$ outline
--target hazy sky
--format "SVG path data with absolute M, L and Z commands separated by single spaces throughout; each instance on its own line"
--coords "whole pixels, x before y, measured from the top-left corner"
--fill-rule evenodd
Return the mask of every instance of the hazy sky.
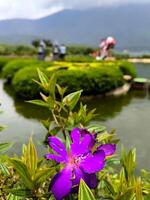
M 56 12 L 64 9 L 71 8 L 82 9 L 91 8 L 97 6 L 104 6 L 102 5 L 109 6 L 131 3 L 142 3 L 149 2 L 150 4 L 150 0 L 0 0 L 0 19 L 22 18 L 33 18 L 33 19 L 45 16 Z

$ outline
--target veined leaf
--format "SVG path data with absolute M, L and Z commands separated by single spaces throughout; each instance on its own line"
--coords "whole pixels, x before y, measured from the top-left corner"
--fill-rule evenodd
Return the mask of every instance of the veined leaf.
M 71 111 L 72 110 L 73 110 L 79 100 L 80 96 L 81 96 L 82 90 L 78 90 L 80 91 L 74 92 L 68 95 L 63 98 L 63 103 L 69 107 Z
M 5 175 L 5 176 L 9 176 L 10 174 L 9 170 L 8 169 L 5 165 L 6 164 L 0 163 L 0 169 L 1 173 Z
M 12 194 L 10 194 L 8 195 L 6 200 L 18 200 L 20 199 L 16 196 Z
M 98 125 L 93 124 L 91 125 L 90 125 L 87 127 L 89 131 L 90 132 L 94 132 L 99 133 L 105 131 L 106 131 L 106 127 Z
M 39 169 L 36 173 L 34 181 L 35 185 L 39 185 L 43 183 L 47 178 L 47 177 L 52 176 L 55 172 L 56 169 L 53 167 L 51 168 Z
M 67 88 L 68 87 L 61 87 L 58 83 L 57 85 L 56 83 L 57 89 L 61 97 L 63 97 L 65 92 L 66 92 Z
M 32 178 L 33 177 L 34 179 L 35 172 L 37 168 L 37 166 L 38 158 L 36 149 L 32 141 L 32 138 L 30 138 L 28 145 L 27 144 L 25 150 L 24 148 L 23 160 L 28 169 L 29 172 Z
M 120 196 L 121 197 L 117 199 L 121 200 L 134 200 L 134 195 L 135 197 L 134 192 L 134 188 L 128 188 L 126 192 Z
M 48 104 L 41 100 L 37 99 L 38 100 L 31 100 L 26 102 L 30 103 L 41 106 L 45 107 L 49 107 Z
M 96 200 L 92 192 L 83 180 L 81 179 L 80 183 L 78 196 L 78 200 Z
M 29 174 L 28 169 L 26 166 L 22 161 L 18 159 L 13 158 L 8 161 L 13 165 L 13 166 L 20 176 L 20 179 L 21 177 L 23 183 L 28 189 L 32 189 L 33 185 L 33 181 L 32 183 L 30 172 Z
M 142 194 L 142 181 L 140 177 L 138 179 L 137 177 L 136 184 L 136 200 L 144 200 L 144 198 Z
M 48 86 L 49 81 L 47 76 L 39 69 L 38 70 L 38 75 L 43 87 L 46 89 L 49 89 L 47 88 Z
M 55 91 L 56 81 L 57 79 L 55 74 L 52 74 L 52 75 L 49 82 L 48 87 L 50 95 L 51 96 L 52 96 L 54 100 L 55 98 Z
M 0 146 L 0 153 L 2 153 L 8 150 L 12 145 L 12 143 L 1 143 Z
M 18 197 L 32 197 L 32 195 L 31 190 L 26 189 L 22 188 L 18 188 L 20 189 L 12 189 L 11 188 L 10 193 Z

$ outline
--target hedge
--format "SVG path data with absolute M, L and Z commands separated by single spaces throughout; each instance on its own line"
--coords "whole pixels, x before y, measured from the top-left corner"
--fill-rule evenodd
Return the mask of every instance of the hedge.
M 120 86 L 124 83 L 122 76 L 123 75 L 121 71 L 120 71 L 118 67 L 110 68 L 109 66 L 109 69 L 97 68 L 88 68 L 87 70 L 83 68 L 75 69 L 71 69 L 63 70 L 65 69 L 53 70 L 49 71 L 51 72 L 46 72 L 50 77 L 52 73 L 56 72 L 58 79 L 58 83 L 62 86 L 67 86 L 68 88 L 68 92 L 72 92 L 78 90 L 83 89 L 84 93 L 84 94 L 88 95 L 95 94 L 104 94 L 104 93 Z M 37 69 L 37 67 L 27 67 L 18 71 L 15 75 L 12 82 L 15 92 L 20 96 L 26 99 L 31 99 L 36 97 L 39 93 L 40 89 L 39 86 L 32 80 L 34 79 L 38 80 Z
M 8 79 L 6 80 L 11 80 L 15 74 L 16 72 L 25 67 L 31 67 L 32 70 L 32 67 L 36 66 L 38 67 L 42 66 L 43 67 L 47 67 L 51 64 L 47 62 L 38 61 L 37 59 L 17 59 L 15 60 L 14 60 L 10 62 L 6 65 L 3 67 L 2 74 L 3 78 Z
M 1 72 L 3 68 L 7 63 L 12 61 L 14 59 L 10 57 L 0 57 L 0 72 Z
M 113 68 L 113 69 L 110 68 L 106 70 L 102 68 L 90 68 L 88 69 L 69 70 L 59 71 L 57 73 L 58 79 L 58 83 L 63 86 L 67 86 L 68 87 L 68 91 L 71 92 L 78 90 L 83 89 L 83 94 L 89 95 L 94 94 L 103 94 L 109 91 L 122 85 L 123 85 L 124 81 L 123 80 L 121 71 L 117 68 Z

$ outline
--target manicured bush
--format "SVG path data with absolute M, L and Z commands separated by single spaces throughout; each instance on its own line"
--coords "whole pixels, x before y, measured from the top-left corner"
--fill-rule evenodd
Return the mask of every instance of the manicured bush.
M 31 68 L 35 66 L 39 67 L 41 66 L 46 67 L 50 65 L 48 64 L 50 63 L 46 62 L 39 61 L 35 59 L 18 59 L 14 60 L 10 62 L 3 68 L 2 72 L 2 76 L 7 79 L 10 80 L 11 80 L 17 71 L 25 67 L 29 67 L 30 66 Z
M 0 71 L 2 71 L 3 67 L 14 58 L 6 57 L 0 57 Z
M 133 64 L 127 61 L 118 61 L 118 65 L 120 69 L 124 75 L 131 75 L 134 79 L 136 76 L 136 70 Z
M 88 95 L 95 94 L 104 94 L 104 93 L 113 89 L 116 88 L 124 83 L 122 78 L 122 74 L 118 68 L 110 68 L 106 70 L 102 68 L 88 68 L 90 69 L 74 70 L 69 70 L 61 71 L 57 72 L 58 78 L 58 83 L 63 86 L 67 86 L 68 87 L 68 91 L 71 92 L 78 90 L 83 89 L 84 92 L 83 93 Z
M 123 77 L 123 73 L 129 72 L 128 74 L 132 75 L 134 70 L 132 65 L 129 65 L 128 62 L 109 61 L 105 62 L 95 63 L 80 63 L 58 62 L 54 62 L 52 66 L 45 68 L 41 67 L 47 74 L 50 77 L 52 73 L 56 73 L 57 77 L 57 82 L 62 86 L 68 86 L 68 92 L 73 92 L 77 90 L 83 89 L 83 94 L 90 95 L 105 94 L 105 93 L 114 89 L 124 84 Z M 15 92 L 19 95 L 26 99 L 31 99 L 35 97 L 39 92 L 39 86 L 32 80 L 34 79 L 38 80 L 37 69 L 41 65 L 33 65 L 19 70 L 15 75 L 12 82 Z
M 67 53 L 70 55 L 88 55 L 92 53 L 94 50 L 95 52 L 95 48 L 90 47 L 86 46 L 80 46 L 82 45 L 78 46 L 80 45 L 76 46 L 67 46 Z
M 96 60 L 94 58 L 88 55 L 84 56 L 86 55 L 70 55 L 66 56 L 65 60 L 68 62 L 93 62 Z

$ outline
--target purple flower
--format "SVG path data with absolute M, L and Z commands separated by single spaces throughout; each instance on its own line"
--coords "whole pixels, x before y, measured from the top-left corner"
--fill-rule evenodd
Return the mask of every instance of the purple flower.
M 98 147 L 96 151 L 94 152 L 91 151 L 93 147 L 96 142 L 95 136 L 90 134 L 86 129 L 82 129 L 74 128 L 71 133 L 71 138 L 72 142 L 70 146 L 70 152 L 67 151 L 64 145 L 60 140 L 53 136 L 49 137 L 48 140 L 50 146 L 57 154 L 46 154 L 46 159 L 54 160 L 58 163 L 63 163 L 64 167 L 61 171 L 54 176 L 52 180 L 49 188 L 52 192 L 57 200 L 61 200 L 70 193 L 78 190 L 79 183 L 81 178 L 83 179 L 90 188 L 95 188 L 97 184 L 96 176 L 96 172 L 97 172 L 103 169 L 105 165 L 105 160 L 106 156 L 112 155 L 115 151 L 115 144 L 104 144 Z

